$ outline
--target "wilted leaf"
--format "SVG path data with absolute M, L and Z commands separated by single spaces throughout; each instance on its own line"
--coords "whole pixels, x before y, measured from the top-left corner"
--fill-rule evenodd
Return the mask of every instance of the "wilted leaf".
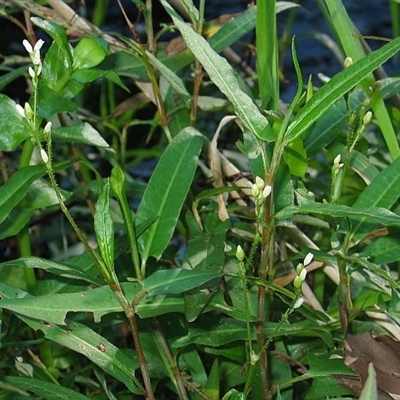
M 348 367 L 357 372 L 360 376 L 363 386 L 368 379 L 368 367 L 371 362 L 375 369 L 378 388 L 389 394 L 393 394 L 400 395 L 400 343 L 387 336 L 381 336 L 373 337 L 369 332 L 364 334 L 355 336 L 351 335 L 347 336 L 345 344 L 345 362 Z

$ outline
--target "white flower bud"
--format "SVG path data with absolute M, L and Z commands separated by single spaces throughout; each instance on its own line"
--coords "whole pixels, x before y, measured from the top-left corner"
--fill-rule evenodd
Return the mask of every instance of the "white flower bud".
M 344 67 L 346 68 L 350 67 L 353 63 L 353 59 L 350 57 L 346 57 L 344 61 Z
M 304 266 L 305 266 L 309 265 L 312 261 L 314 256 L 313 253 L 309 252 L 305 257 L 303 262 Z
M 24 112 L 26 119 L 31 120 L 33 117 L 33 111 L 29 103 L 27 101 L 24 106 Z
M 22 42 L 23 45 L 28 53 L 31 54 L 33 51 L 33 49 L 31 45 L 28 40 L 24 39 Z
M 263 179 L 258 176 L 257 176 L 255 180 L 255 184 L 261 192 L 264 189 L 265 185 L 265 183 Z
M 19 113 L 21 117 L 25 118 L 25 113 L 24 109 L 20 104 L 16 104 L 16 108 L 18 113 Z
M 341 155 L 340 153 L 334 158 L 333 163 L 334 166 L 340 165 L 339 164 L 341 160 Z
M 270 195 L 272 191 L 272 187 L 270 185 L 266 185 L 263 190 L 262 195 L 263 199 L 265 199 Z
M 306 278 L 307 274 L 307 270 L 304 268 L 303 268 L 298 276 L 299 276 L 302 282 L 304 282 Z
M 45 150 L 42 148 L 41 150 L 40 148 L 40 153 L 43 163 L 47 164 L 49 160 L 48 156 Z
M 301 297 L 299 297 L 296 301 L 293 307 L 295 309 L 299 308 L 304 303 L 304 299 Z
M 255 198 L 257 199 L 258 198 L 260 194 L 260 190 L 259 187 L 255 184 L 253 184 L 251 188 L 251 195 Z
M 245 256 L 245 254 L 243 248 L 239 245 L 238 244 L 236 251 L 236 257 L 241 263 L 244 260 Z
M 371 111 L 367 111 L 364 116 L 363 119 L 363 125 L 365 126 L 369 124 L 371 122 L 372 118 L 372 113 Z
M 48 135 L 51 133 L 52 126 L 52 122 L 50 121 L 48 121 L 45 126 L 44 128 L 44 132 L 47 136 Z
M 33 68 L 31 67 L 29 67 L 28 70 L 28 72 L 32 79 L 34 79 L 36 76 L 36 74 Z
M 31 55 L 31 60 L 34 65 L 36 65 L 36 66 L 41 64 L 40 52 L 38 51 L 34 51 Z
M 36 52 L 40 52 L 41 49 L 44 43 L 45 42 L 41 39 L 39 39 L 35 44 L 33 50 Z

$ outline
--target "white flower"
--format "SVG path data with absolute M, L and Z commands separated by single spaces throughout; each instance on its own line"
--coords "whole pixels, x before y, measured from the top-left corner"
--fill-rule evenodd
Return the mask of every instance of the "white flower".
M 344 61 L 344 67 L 347 68 L 353 64 L 353 59 L 350 57 L 346 57 Z
M 305 257 L 303 263 L 304 267 L 305 266 L 309 265 L 312 261 L 314 256 L 313 253 L 309 252 Z
M 49 159 L 47 154 L 46 151 L 42 148 L 41 150 L 40 148 L 40 153 L 43 163 L 47 164 L 47 163 Z

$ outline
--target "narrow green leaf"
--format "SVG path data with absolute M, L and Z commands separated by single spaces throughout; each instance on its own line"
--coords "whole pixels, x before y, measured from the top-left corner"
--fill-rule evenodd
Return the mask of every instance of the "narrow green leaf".
M 56 275 L 65 277 L 87 281 L 96 285 L 100 285 L 103 284 L 103 280 L 99 279 L 92 275 L 80 269 L 68 264 L 57 262 L 36 257 L 26 257 L 1 263 L 0 267 L 5 266 L 17 266 L 21 268 L 35 268 L 43 270 Z
M 369 186 L 367 186 L 359 196 L 353 206 L 353 208 L 381 207 L 386 209 L 390 209 L 400 197 L 400 157 L 394 161 L 394 162 L 379 173 L 371 183 Z M 371 231 L 371 225 L 366 216 L 358 222 L 359 223 L 352 228 L 352 234 L 355 240 L 359 240 Z
M 54 141 L 67 142 L 82 143 L 97 147 L 111 149 L 109 145 L 103 138 L 100 134 L 94 127 L 87 123 L 81 123 L 73 125 L 62 127 L 52 128 L 52 137 Z
M 349 207 L 344 205 L 334 204 L 312 203 L 308 203 L 297 206 L 289 206 L 279 211 L 274 217 L 278 219 L 285 219 L 290 218 L 295 214 L 315 214 L 324 215 L 328 217 L 345 217 L 354 219 L 359 218 L 369 218 L 385 226 L 400 226 L 400 216 L 385 208 L 377 207 Z
M 143 281 L 142 280 L 143 287 L 150 295 L 165 294 L 179 294 L 201 286 L 212 280 L 219 278 L 222 274 L 219 272 L 210 272 L 198 270 L 193 270 L 176 268 L 176 269 L 163 270 L 157 271 L 152 274 Z
M 314 123 L 337 101 L 346 93 L 356 85 L 362 81 L 365 77 L 398 52 L 400 48 L 400 37 L 399 37 L 364 57 L 336 75 L 327 83 L 321 87 L 298 113 L 288 128 L 286 137 L 290 141 L 301 135 Z
M 111 214 L 110 205 L 110 184 L 108 178 L 97 201 L 94 219 L 94 227 L 97 240 L 103 260 L 110 272 L 114 270 L 114 226 Z
M 55 400 L 68 400 L 72 399 L 81 400 L 89 400 L 90 398 L 75 391 L 57 384 L 40 379 L 31 378 L 25 377 L 9 376 L 5 378 L 5 382 L 15 386 L 19 389 L 26 390 L 38 396 L 42 399 Z
M 123 352 L 105 338 L 86 326 L 77 322 L 73 322 L 68 320 L 65 329 L 51 323 L 30 318 L 18 316 L 34 330 L 41 330 L 44 334 L 46 338 L 61 345 L 85 356 L 96 365 L 122 383 L 133 393 L 138 394 L 142 394 L 138 387 L 134 384 L 135 376 L 135 371 L 139 366 L 135 352 L 125 350 Z
M 275 139 L 275 135 L 267 120 L 263 115 L 249 96 L 241 89 L 237 79 L 232 68 L 225 59 L 220 56 L 214 51 L 206 40 L 185 23 L 166 1 L 162 0 L 162 4 L 169 14 L 180 31 L 188 47 L 203 66 L 214 83 L 229 100 L 233 105 L 238 116 L 249 130 L 262 140 L 270 141 Z
M 121 306 L 112 291 L 108 285 L 98 288 L 77 293 L 56 293 L 39 296 L 33 296 L 25 293 L 23 298 L 10 298 L 10 286 L 4 283 L 0 283 L 0 294 L 9 294 L 0 301 L 0 308 L 7 309 L 21 315 L 59 325 L 65 325 L 65 320 L 67 312 L 86 312 L 93 313 L 94 321 L 99 323 L 102 316 L 111 313 L 122 312 Z M 122 285 L 125 295 L 130 301 L 142 290 L 142 286 L 138 283 L 126 283 Z
M 142 249 L 142 258 L 144 263 L 149 256 L 160 257 L 170 241 L 192 181 L 197 167 L 198 158 L 203 142 L 203 136 L 193 128 L 186 128 L 175 137 L 162 155 L 153 173 L 147 186 L 142 200 L 138 208 L 136 218 L 136 227 L 150 218 L 158 217 L 152 225 L 139 238 L 139 245 Z
M 231 389 L 223 396 L 222 400 L 245 400 L 247 396 L 242 392 L 240 392 L 235 389 Z

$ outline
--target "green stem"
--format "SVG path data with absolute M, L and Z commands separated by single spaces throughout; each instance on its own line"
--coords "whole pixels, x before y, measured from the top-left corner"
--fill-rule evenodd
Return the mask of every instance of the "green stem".
M 19 253 L 21 257 L 28 257 L 32 255 L 31 243 L 30 241 L 29 226 L 27 225 L 18 233 L 17 237 L 19 245 Z M 29 139 L 25 141 L 21 155 L 19 165 L 20 169 L 29 165 L 34 147 L 33 142 Z M 28 291 L 31 291 L 36 285 L 36 278 L 34 269 L 28 268 L 24 268 L 24 274 L 26 286 Z

